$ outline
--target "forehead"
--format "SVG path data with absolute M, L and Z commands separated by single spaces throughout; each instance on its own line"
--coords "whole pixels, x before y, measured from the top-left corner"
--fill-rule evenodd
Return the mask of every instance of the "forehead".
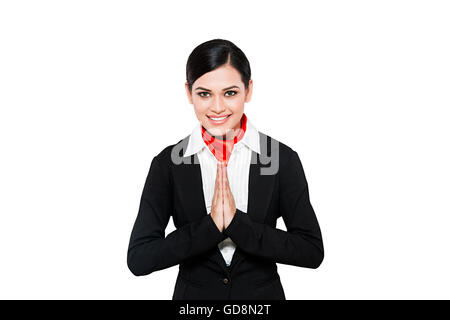
M 225 65 L 218 68 L 209 72 L 204 74 L 196 80 L 194 84 L 194 88 L 197 86 L 201 86 L 210 89 L 221 89 L 230 86 L 235 85 L 240 87 L 243 86 L 240 73 L 233 67 L 229 65 Z

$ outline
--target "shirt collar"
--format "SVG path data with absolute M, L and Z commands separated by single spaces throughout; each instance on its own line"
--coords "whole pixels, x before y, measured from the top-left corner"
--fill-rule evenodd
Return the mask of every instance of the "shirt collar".
M 244 135 L 241 140 L 236 143 L 233 148 L 239 149 L 244 145 L 248 146 L 252 150 L 261 155 L 260 148 L 259 133 L 255 126 L 251 122 L 247 115 L 247 126 Z M 192 131 L 190 135 L 187 147 L 183 157 L 186 157 L 199 152 L 204 148 L 207 148 L 207 146 L 203 139 L 201 129 L 201 124 L 202 123 L 198 122 Z

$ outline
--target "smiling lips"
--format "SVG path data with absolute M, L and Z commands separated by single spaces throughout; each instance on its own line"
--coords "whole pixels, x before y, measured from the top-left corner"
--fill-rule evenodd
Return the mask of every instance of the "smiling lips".
M 207 116 L 211 123 L 216 124 L 222 124 L 226 122 L 231 115 L 230 113 L 229 115 L 221 117 L 213 117 Z

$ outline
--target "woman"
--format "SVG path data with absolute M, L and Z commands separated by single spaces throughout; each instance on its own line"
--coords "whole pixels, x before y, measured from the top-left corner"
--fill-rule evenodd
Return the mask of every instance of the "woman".
M 323 260 L 324 252 L 320 228 L 309 199 L 308 186 L 298 154 L 288 146 L 256 130 L 244 112 L 244 104 L 250 100 L 253 86 L 249 63 L 244 53 L 230 41 L 215 38 L 196 47 L 188 57 L 186 91 L 199 122 L 190 135 L 161 151 L 152 161 L 142 194 L 139 210 L 130 239 L 127 261 L 129 269 L 136 276 L 144 275 L 179 264 L 179 271 L 172 299 L 286 299 L 277 269 L 276 262 L 307 268 L 317 268 Z M 165 230 L 171 215 L 176 229 L 165 237 Z M 276 221 L 281 215 L 288 231 L 276 229 Z

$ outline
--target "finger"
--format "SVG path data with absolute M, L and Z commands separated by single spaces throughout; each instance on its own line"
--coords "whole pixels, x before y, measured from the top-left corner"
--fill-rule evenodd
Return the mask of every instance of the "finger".
M 218 184 L 216 181 L 215 185 L 212 201 L 212 205 L 214 206 L 216 204 L 218 196 Z
M 221 168 L 219 163 L 218 162 L 217 169 L 215 183 L 214 196 L 216 200 L 216 202 L 220 199 L 221 201 L 221 190 L 222 186 L 221 177 Z
M 228 183 L 226 183 L 226 187 L 225 190 L 228 202 L 229 201 L 231 201 L 231 191 Z
M 230 205 L 234 202 L 234 198 L 232 193 L 230 188 L 229 190 L 228 188 L 229 192 L 228 190 L 228 196 Z
M 228 206 L 229 196 L 229 187 L 227 178 L 225 174 L 223 176 L 223 182 L 224 204 L 225 202 Z M 226 171 L 226 168 L 225 169 Z
M 216 177 L 216 181 L 214 183 L 214 192 L 213 199 L 214 201 L 217 197 L 218 192 L 219 188 L 219 168 L 217 167 Z
M 223 228 L 224 226 L 224 217 L 225 219 L 224 212 L 224 207 L 223 192 L 222 171 L 222 166 L 220 162 L 219 167 L 220 167 L 219 174 L 218 193 L 218 202 L 220 203 L 219 207 L 220 206 L 222 222 Z
M 216 183 L 217 187 L 220 187 L 221 181 L 221 169 L 220 162 L 217 162 L 217 166 L 216 179 Z
M 224 187 L 223 186 L 223 178 L 224 180 L 223 173 L 223 163 L 221 163 L 220 178 L 220 182 L 221 198 L 223 204 L 224 199 L 223 199 L 225 191 Z
M 223 180 L 223 186 L 225 191 L 228 192 L 228 189 L 230 189 L 229 182 L 227 174 L 227 169 L 228 168 L 224 167 Z
M 226 177 L 225 180 L 224 187 L 225 185 L 224 192 L 226 193 L 226 197 L 228 201 L 231 201 L 232 197 L 232 194 L 228 179 Z
M 220 163 L 220 184 L 222 188 L 223 186 L 223 165 L 224 164 Z
M 224 184 L 227 185 L 228 183 L 227 168 L 228 167 L 224 166 L 223 169 Z
M 221 170 L 222 170 L 219 163 L 218 162 L 217 168 L 216 179 L 215 184 L 216 182 L 216 187 L 217 189 L 220 188 L 221 184 L 221 174 L 222 176 Z
M 223 180 L 224 184 L 227 177 L 227 171 L 226 171 L 227 169 L 225 165 L 223 163 L 222 168 L 222 172 Z
M 220 176 L 220 174 L 221 168 L 220 163 L 217 163 L 217 170 L 216 174 L 217 172 L 216 179 L 217 181 Z

